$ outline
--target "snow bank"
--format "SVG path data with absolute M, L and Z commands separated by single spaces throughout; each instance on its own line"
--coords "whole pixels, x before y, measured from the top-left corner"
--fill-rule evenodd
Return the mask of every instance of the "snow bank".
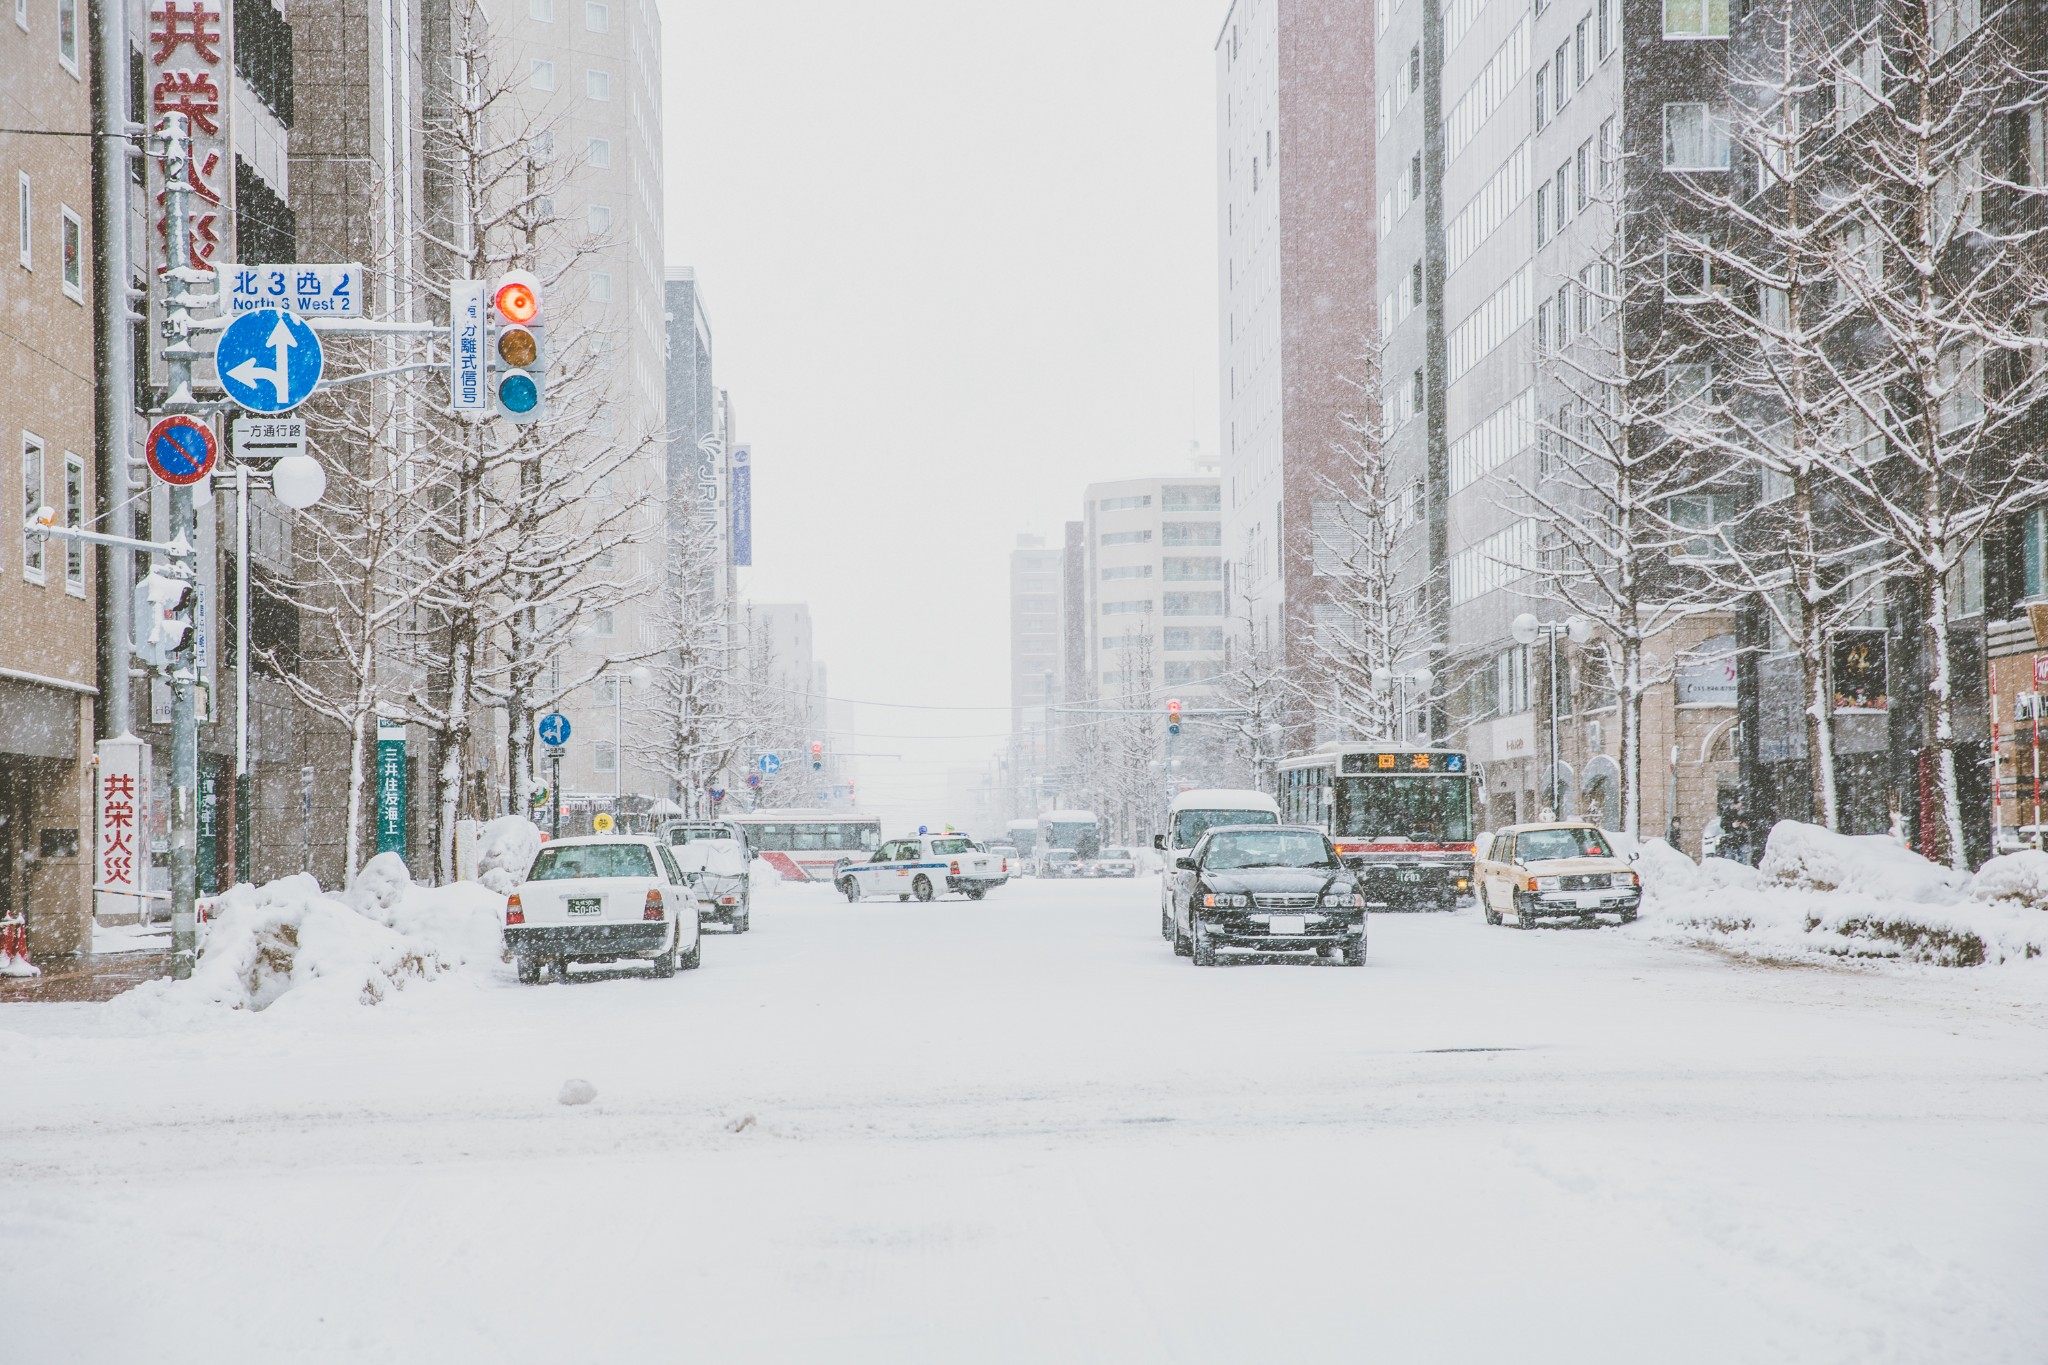
M 531 820 L 514 814 L 487 821 L 481 830 L 477 874 L 477 881 L 502 896 L 509 895 L 526 876 L 541 845 L 540 830 Z
M 1640 932 L 1770 957 L 1811 955 L 1902 960 L 1943 966 L 1973 966 L 2048 957 L 2048 916 L 2026 906 L 2041 904 L 2031 896 L 2048 896 L 2048 854 L 1995 860 L 1976 881 L 1936 866 L 1885 836 L 1845 836 L 1796 822 L 1781 822 L 1772 829 L 1760 869 L 1713 857 L 1698 864 L 1659 841 L 1644 841 L 1636 864 L 1646 887 Z
M 310 875 L 298 874 L 262 886 L 238 885 L 219 898 L 191 978 L 187 982 L 152 981 L 120 998 L 124 1007 L 151 1016 L 225 1009 L 255 1012 L 286 1004 L 295 1010 L 378 1003 L 415 982 L 430 981 L 456 969 L 485 967 L 501 959 L 503 896 L 472 882 L 437 889 L 417 886 L 396 854 L 380 854 L 362 869 L 340 896 L 327 895 Z
M 1771 828 L 1758 870 L 1769 883 L 1818 891 L 1860 892 L 1889 899 L 1931 904 L 1950 903 L 1960 898 L 1968 883 L 1968 876 L 1942 868 L 1906 848 L 1889 835 L 1849 836 L 1797 821 L 1780 821 Z

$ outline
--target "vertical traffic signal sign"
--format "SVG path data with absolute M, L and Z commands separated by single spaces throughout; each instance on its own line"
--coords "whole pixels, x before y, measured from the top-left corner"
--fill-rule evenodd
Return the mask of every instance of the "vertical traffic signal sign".
M 493 410 L 513 423 L 533 423 L 545 414 L 545 324 L 541 284 L 532 272 L 513 269 L 494 281 L 490 297 L 492 392 Z
M 1167 703 L 1167 721 L 1169 734 L 1177 736 L 1181 730 L 1181 723 L 1182 703 L 1177 699 L 1170 699 Z
M 822 755 L 823 747 L 822 742 L 813 741 L 811 745 L 811 765 L 814 770 L 822 770 Z

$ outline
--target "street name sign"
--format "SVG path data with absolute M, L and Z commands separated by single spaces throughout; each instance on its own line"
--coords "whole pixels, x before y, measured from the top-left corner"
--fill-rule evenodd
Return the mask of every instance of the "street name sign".
M 206 478 L 213 468 L 217 458 L 217 444 L 211 429 L 197 419 L 187 416 L 171 416 L 161 420 L 152 427 L 145 441 L 145 455 L 148 466 L 159 479 L 176 486 L 190 486 Z
M 306 454 L 307 424 L 305 419 L 297 417 L 265 417 L 245 415 L 234 422 L 232 429 L 232 443 L 234 453 L 238 461 L 271 460 Z
M 550 713 L 540 720 L 537 727 L 538 733 L 543 742 L 552 748 L 559 748 L 567 743 L 571 733 L 571 726 L 567 717 L 560 713 Z
M 491 406 L 487 381 L 486 333 L 487 285 L 482 281 L 460 280 L 450 285 L 450 399 L 452 408 L 458 411 L 485 411 Z
M 229 398 L 245 410 L 269 415 L 289 411 L 310 397 L 320 381 L 324 366 L 323 348 L 317 334 L 302 318 L 276 309 L 267 308 L 239 315 L 223 332 L 215 360 L 219 379 Z
M 278 309 L 309 317 L 354 318 L 361 316 L 363 270 L 360 264 L 281 263 L 226 266 L 228 311 L 232 316 L 264 309 Z

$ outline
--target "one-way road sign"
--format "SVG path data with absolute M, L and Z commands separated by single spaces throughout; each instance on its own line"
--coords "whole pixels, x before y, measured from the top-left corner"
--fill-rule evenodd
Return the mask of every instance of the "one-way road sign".
M 229 398 L 247 411 L 270 414 L 288 411 L 309 398 L 320 381 L 324 366 L 323 348 L 316 332 L 297 316 L 274 309 L 262 309 L 237 316 L 223 332 L 215 360 L 220 381 Z

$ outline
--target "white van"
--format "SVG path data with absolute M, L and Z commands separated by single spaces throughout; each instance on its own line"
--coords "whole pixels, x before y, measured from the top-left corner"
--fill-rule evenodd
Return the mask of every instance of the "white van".
M 1172 939 L 1172 889 L 1176 860 L 1190 851 L 1210 827 L 1235 824 L 1279 824 L 1279 809 L 1275 798 L 1251 789 L 1196 789 L 1179 793 L 1169 803 L 1164 833 L 1154 835 L 1154 846 L 1163 856 L 1160 878 L 1161 935 Z

